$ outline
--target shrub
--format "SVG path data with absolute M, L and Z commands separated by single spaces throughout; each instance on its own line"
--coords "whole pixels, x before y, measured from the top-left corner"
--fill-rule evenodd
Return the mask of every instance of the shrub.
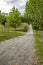
M 28 26 L 26 24 L 23 30 L 25 32 L 29 31 L 28 30 Z

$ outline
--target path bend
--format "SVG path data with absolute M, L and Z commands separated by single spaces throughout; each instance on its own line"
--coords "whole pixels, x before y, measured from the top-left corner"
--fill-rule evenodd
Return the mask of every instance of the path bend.
M 29 32 L 28 30 L 27 34 L 24 35 L 17 38 L 12 39 L 4 41 L 5 42 L 0 42 L 0 65 L 35 65 L 35 54 L 34 49 L 35 45 L 34 42 L 34 38 L 33 34 L 32 25 L 30 25 Z

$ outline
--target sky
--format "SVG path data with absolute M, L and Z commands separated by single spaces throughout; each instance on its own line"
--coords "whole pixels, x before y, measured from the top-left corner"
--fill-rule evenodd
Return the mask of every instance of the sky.
M 25 9 L 25 5 L 27 1 L 28 0 L 0 0 L 0 9 L 2 12 L 9 13 L 13 6 L 14 6 L 19 9 L 19 11 L 23 14 Z

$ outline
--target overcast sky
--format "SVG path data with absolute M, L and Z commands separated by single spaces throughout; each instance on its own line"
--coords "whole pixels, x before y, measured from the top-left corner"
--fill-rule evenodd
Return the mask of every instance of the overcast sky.
M 19 9 L 20 12 L 23 13 L 24 13 L 25 5 L 27 1 L 28 0 L 0 0 L 0 10 L 3 10 L 1 11 L 6 13 L 10 12 L 11 8 L 14 6 Z

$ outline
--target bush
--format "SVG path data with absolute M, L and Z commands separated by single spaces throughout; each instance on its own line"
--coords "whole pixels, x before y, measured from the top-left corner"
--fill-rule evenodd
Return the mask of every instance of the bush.
M 39 27 L 36 23 L 32 23 L 32 26 L 34 30 L 39 30 Z
M 28 26 L 26 24 L 23 30 L 25 32 L 29 31 L 28 30 Z

